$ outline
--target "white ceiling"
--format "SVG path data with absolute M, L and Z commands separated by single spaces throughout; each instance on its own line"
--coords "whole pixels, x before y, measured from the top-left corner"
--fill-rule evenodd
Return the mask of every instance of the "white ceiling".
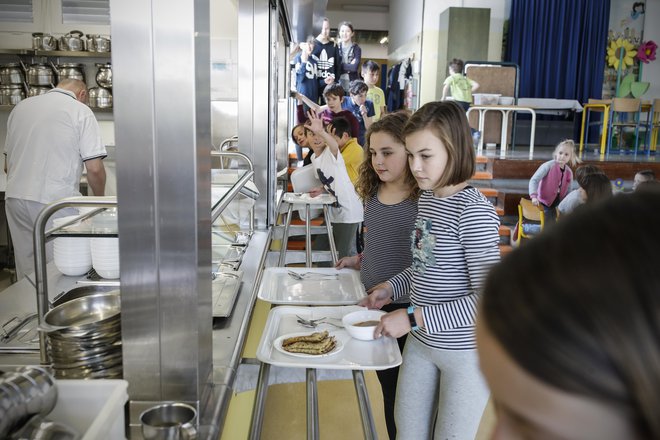
M 328 0 L 327 5 L 327 10 L 338 11 L 351 11 L 374 12 L 386 12 L 381 9 L 389 6 L 389 0 Z

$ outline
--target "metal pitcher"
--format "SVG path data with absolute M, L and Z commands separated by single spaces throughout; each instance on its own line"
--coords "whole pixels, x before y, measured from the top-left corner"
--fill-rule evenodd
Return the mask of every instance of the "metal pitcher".
M 48 34 L 44 34 L 42 37 L 41 48 L 46 51 L 52 51 L 57 50 L 57 39 L 53 36 Z
M 39 32 L 34 32 L 36 33 L 32 33 L 32 49 L 35 50 L 40 50 L 42 49 L 42 45 L 43 33 Z
M 77 30 L 73 30 L 60 38 L 59 43 L 60 50 L 67 51 L 81 51 L 85 50 L 85 41 L 83 38 L 83 33 Z
M 112 69 L 110 63 L 96 63 L 98 70 L 95 78 L 98 85 L 105 88 L 112 88 Z
M 10 64 L 0 65 L 0 83 L 7 85 L 12 84 L 17 84 L 22 85 L 25 81 L 25 75 L 21 63 L 8 63 Z
M 88 42 L 87 46 L 87 50 L 93 52 L 110 52 L 111 48 L 110 38 L 106 37 L 96 34 L 88 34 L 87 36 Z

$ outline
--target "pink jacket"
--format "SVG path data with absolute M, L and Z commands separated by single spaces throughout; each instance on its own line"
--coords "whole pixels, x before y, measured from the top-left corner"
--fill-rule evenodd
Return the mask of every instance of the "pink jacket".
M 538 169 L 530 181 L 530 197 L 536 197 L 542 203 L 547 206 L 551 205 L 557 196 L 557 191 L 561 181 L 561 189 L 559 193 L 559 200 L 563 199 L 569 191 L 572 179 L 572 171 L 569 166 L 565 166 L 563 177 L 559 164 L 554 160 L 545 163 Z

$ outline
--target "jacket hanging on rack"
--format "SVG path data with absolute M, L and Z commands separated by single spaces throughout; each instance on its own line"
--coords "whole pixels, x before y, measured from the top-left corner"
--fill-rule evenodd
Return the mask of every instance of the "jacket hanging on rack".
M 387 97 L 387 108 L 388 112 L 393 112 L 402 108 L 404 102 L 403 95 L 405 86 L 412 76 L 412 70 L 410 62 L 410 59 L 406 59 L 395 65 L 390 71 L 388 76 Z

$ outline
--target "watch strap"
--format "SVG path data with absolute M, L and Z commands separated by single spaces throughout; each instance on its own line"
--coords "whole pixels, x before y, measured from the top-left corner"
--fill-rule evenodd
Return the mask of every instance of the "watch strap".
M 411 305 L 407 309 L 410 325 L 412 330 L 417 330 L 419 329 L 419 325 L 417 324 L 416 319 L 414 313 L 415 306 Z

